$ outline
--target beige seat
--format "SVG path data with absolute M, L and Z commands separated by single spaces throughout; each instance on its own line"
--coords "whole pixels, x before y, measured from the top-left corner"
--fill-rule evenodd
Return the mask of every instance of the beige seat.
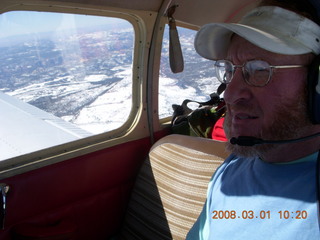
M 228 154 L 225 151 L 225 143 L 208 139 L 178 135 L 170 135 L 158 141 L 151 150 L 148 158 L 143 165 L 136 181 L 125 219 L 124 225 L 119 239 L 126 239 L 130 240 L 139 239 L 144 240 L 185 239 L 186 235 L 201 211 L 206 198 L 206 191 L 208 183 L 213 173 L 222 162 Z

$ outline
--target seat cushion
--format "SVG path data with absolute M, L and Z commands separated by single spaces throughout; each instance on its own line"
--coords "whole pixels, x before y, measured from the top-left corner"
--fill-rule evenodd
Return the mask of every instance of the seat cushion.
M 208 139 L 178 135 L 172 135 L 162 139 L 154 145 L 149 154 L 149 158 L 144 163 L 137 178 L 127 212 L 123 229 L 121 235 L 121 239 L 154 239 L 185 239 L 186 235 L 196 220 L 201 211 L 205 201 L 207 187 L 212 175 L 217 168 L 223 161 L 227 154 L 224 150 L 224 143 Z

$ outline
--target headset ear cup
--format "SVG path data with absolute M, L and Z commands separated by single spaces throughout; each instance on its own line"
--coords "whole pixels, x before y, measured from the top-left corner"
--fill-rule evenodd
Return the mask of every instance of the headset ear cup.
M 308 109 L 311 120 L 313 124 L 319 124 L 320 122 L 320 81 L 319 77 L 320 59 L 320 55 L 318 55 L 313 61 L 309 67 L 308 76 Z

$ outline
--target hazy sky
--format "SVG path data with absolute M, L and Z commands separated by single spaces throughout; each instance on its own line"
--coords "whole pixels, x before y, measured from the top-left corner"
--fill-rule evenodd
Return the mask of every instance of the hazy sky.
M 85 15 L 64 14 L 58 13 L 37 12 L 25 11 L 15 11 L 13 12 L 8 12 L 0 15 L 0 38 L 4 37 L 17 35 L 24 34 L 30 34 L 38 32 L 47 32 L 52 30 L 56 31 L 68 29 L 76 27 L 82 27 L 98 25 L 111 24 L 109 23 L 115 24 L 121 20 L 114 18 L 101 17 Z

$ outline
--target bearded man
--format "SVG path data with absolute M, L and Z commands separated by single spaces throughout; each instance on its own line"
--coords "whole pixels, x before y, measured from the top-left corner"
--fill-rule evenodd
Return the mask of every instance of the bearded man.
M 213 239 L 218 240 L 233 239 L 272 239 L 276 240 L 283 239 L 320 239 L 319 222 L 319 170 L 320 126 L 315 105 L 317 101 L 316 92 L 317 79 L 310 79 L 314 76 L 313 70 L 319 71 L 320 37 L 320 29 L 318 17 L 311 5 L 305 1 L 264 1 L 262 5 L 247 14 L 238 24 L 214 23 L 203 26 L 198 33 L 195 40 L 196 51 L 202 56 L 213 61 L 218 80 L 227 86 L 224 95 L 227 110 L 224 126 L 227 137 L 230 141 L 227 146 L 231 154 L 213 176 L 208 187 L 207 200 L 200 216 L 188 235 L 187 239 Z

